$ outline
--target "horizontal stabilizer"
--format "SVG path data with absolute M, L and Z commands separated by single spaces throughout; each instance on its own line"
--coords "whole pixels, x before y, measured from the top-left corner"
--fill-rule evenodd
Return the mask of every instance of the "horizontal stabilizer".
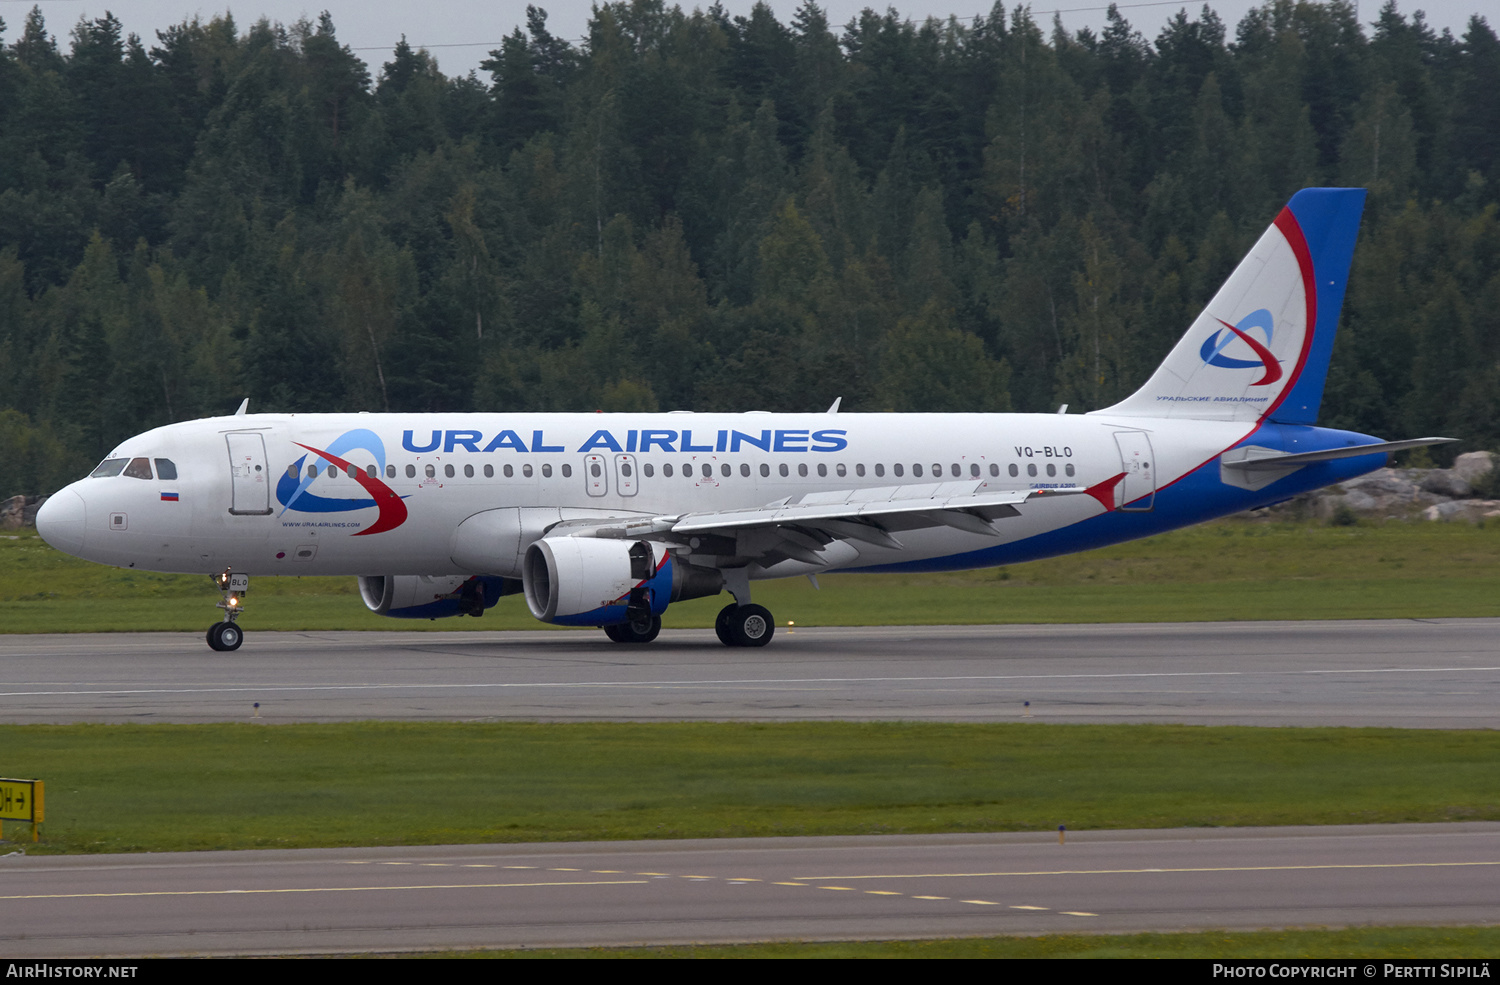
M 1455 442 L 1460 439 L 1440 437 L 1425 437 L 1414 439 L 1352 446 L 1300 453 L 1287 454 L 1268 449 L 1251 446 L 1234 449 L 1221 456 L 1224 465 L 1249 471 L 1263 471 L 1382 453 L 1388 454 L 1408 449 Z

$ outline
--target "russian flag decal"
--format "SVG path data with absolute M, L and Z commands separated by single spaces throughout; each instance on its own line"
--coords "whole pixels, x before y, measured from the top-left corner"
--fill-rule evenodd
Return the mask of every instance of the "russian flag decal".
M 159 495 L 162 502 L 179 502 L 179 494 L 176 492 L 163 492 Z

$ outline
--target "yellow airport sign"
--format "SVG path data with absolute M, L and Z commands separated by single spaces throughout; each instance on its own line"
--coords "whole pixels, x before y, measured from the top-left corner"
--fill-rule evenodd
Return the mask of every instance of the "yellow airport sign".
M 0 778 L 0 821 L 13 820 L 31 823 L 33 841 L 37 840 L 38 825 L 44 820 L 44 786 L 43 781 Z

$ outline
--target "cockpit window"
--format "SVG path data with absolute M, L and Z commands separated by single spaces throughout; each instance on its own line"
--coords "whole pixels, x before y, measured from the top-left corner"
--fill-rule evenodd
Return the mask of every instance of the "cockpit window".
M 89 477 L 109 477 L 118 476 L 128 463 L 128 459 L 121 458 L 117 459 L 106 459 L 91 473 Z
M 165 480 L 176 480 L 178 477 L 175 465 L 170 459 L 156 458 L 155 463 L 158 478 Z
M 142 457 L 132 459 L 124 470 L 123 474 L 128 477 L 148 480 L 153 477 L 149 459 Z

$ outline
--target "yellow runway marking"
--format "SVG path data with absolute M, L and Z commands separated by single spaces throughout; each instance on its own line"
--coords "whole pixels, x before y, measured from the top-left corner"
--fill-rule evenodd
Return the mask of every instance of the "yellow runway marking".
M 961 902 L 978 905 L 1001 905 L 991 901 L 981 900 L 961 900 Z
M 1008 908 L 1020 910 L 1033 911 L 1045 911 L 1050 908 L 1045 907 L 1025 905 L 1013 905 Z
M 814 882 L 829 879 L 852 880 L 877 879 L 956 878 L 1027 876 L 1199 873 L 1232 872 L 1293 871 L 1389 869 L 1500 866 L 1500 861 L 1477 861 L 1470 862 L 1327 864 L 1219 867 L 1153 868 L 1129 869 L 1009 871 L 941 873 L 912 873 L 860 875 L 844 874 L 822 876 L 808 875 L 793 877 Z
M 864 891 L 868 894 L 888 896 L 901 896 L 901 893 L 893 891 L 880 891 Z
M 1061 915 L 1068 915 L 1086 917 L 1092 917 L 1097 916 L 1097 914 L 1088 912 L 1076 911 L 1059 911 Z
M 945 900 L 950 899 L 946 897 L 934 896 L 923 896 L 914 896 L 913 898 L 917 899 L 928 900 Z

